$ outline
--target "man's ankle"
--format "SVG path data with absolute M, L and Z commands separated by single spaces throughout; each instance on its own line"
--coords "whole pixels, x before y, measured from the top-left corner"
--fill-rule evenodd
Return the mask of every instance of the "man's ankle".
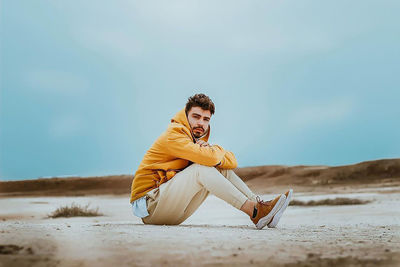
M 256 203 L 248 199 L 242 206 L 240 210 L 241 210 L 247 214 L 251 217 L 252 217 L 254 213 L 254 209 L 256 205 Z

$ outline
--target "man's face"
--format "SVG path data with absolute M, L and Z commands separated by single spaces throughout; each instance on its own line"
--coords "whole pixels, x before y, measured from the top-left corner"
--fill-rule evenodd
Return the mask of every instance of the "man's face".
M 192 132 L 195 137 L 198 138 L 202 136 L 208 131 L 210 119 L 211 119 L 211 112 L 208 110 L 204 110 L 200 107 L 193 107 L 189 110 L 188 115 L 188 121 L 190 125 L 191 129 Z

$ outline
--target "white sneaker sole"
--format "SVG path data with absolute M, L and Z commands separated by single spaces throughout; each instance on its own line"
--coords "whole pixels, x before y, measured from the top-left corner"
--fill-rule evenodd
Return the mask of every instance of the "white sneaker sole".
M 260 230 L 266 226 L 271 220 L 275 215 L 281 208 L 284 204 L 286 197 L 286 196 L 282 194 L 277 202 L 269 214 L 259 219 L 258 223 L 256 224 L 256 228 Z
M 288 196 L 285 201 L 285 202 L 281 208 L 276 214 L 272 220 L 268 225 L 269 228 L 275 228 L 283 214 L 283 213 L 288 206 L 290 202 L 292 195 L 293 191 L 294 190 L 290 189 L 288 195 Z

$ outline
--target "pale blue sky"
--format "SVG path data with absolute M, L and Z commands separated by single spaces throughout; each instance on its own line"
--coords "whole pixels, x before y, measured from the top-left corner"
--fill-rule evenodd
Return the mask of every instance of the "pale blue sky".
M 117 174 L 134 174 L 145 152 L 168 125 L 170 120 L 185 104 L 189 96 L 201 92 L 209 95 L 216 105 L 216 113 L 211 120 L 211 142 L 235 153 L 240 167 L 275 164 L 296 165 L 340 165 L 375 159 L 400 157 L 400 107 L 400 36 L 399 1 L 174 1 L 32 1 L 2 0 L 0 4 L 0 68 L 0 180 L 12 180 L 67 175 L 87 176 Z

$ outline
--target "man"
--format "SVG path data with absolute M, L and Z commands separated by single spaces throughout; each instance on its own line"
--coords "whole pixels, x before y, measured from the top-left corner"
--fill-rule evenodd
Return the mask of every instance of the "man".
M 218 145 L 212 145 L 208 143 L 210 132 L 210 120 L 215 111 L 214 104 L 209 97 L 203 94 L 196 94 L 189 98 L 186 106 L 173 117 L 167 129 L 152 145 L 145 155 L 134 176 L 132 184 L 130 201 L 132 205 L 134 214 L 142 219 L 144 224 L 160 224 L 177 225 L 181 223 L 194 213 L 197 208 L 203 203 L 207 196 L 211 193 L 249 215 L 258 230 L 268 225 L 268 227 L 275 227 L 279 221 L 291 198 L 292 190 L 269 201 L 264 201 L 254 194 L 240 178 L 231 170 L 237 167 L 237 162 L 234 154 Z

